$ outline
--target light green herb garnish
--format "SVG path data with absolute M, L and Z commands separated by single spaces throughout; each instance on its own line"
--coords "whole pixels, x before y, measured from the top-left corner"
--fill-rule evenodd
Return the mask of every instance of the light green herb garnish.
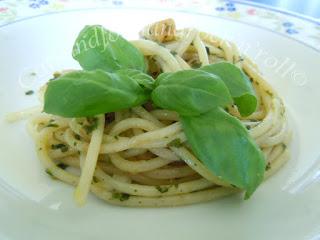
M 241 69 L 237 67 L 232 64 L 225 62 L 222 62 L 214 64 L 208 65 L 199 69 L 216 75 L 225 83 L 225 84 L 230 92 L 235 104 L 237 105 L 239 111 L 242 116 L 248 116 L 252 114 L 256 110 L 257 106 L 257 100 L 255 92 L 251 83 L 249 79 L 246 75 Z
M 126 109 L 143 104 L 148 101 L 150 94 L 151 88 L 153 88 L 153 79 L 148 75 L 139 71 L 130 69 L 123 69 L 113 73 L 109 73 L 101 70 L 85 71 L 76 71 L 65 74 L 54 81 L 49 82 L 45 95 L 44 112 L 65 117 L 84 117 L 97 115 L 103 113 L 113 112 L 122 109 Z
M 160 74 L 156 81 L 156 86 L 151 95 L 153 102 L 158 106 L 162 108 L 172 110 L 177 112 L 181 115 L 198 115 L 219 106 L 225 107 L 232 104 L 232 98 L 224 82 L 217 76 L 207 72 L 198 70 L 185 70 L 177 72 Z
M 246 199 L 251 195 L 262 181 L 265 170 L 265 160 L 262 152 L 254 141 L 250 136 L 247 130 L 241 122 L 236 118 L 231 116 L 220 108 L 216 108 L 198 116 L 181 116 L 181 120 L 183 127 L 185 133 L 193 151 L 208 169 L 227 182 L 236 186 L 241 189 L 246 189 Z M 222 146 L 227 146 L 227 150 Z
M 81 31 L 76 40 L 73 49 L 73 56 L 75 60 L 77 60 L 84 70 L 95 70 L 99 69 L 110 72 L 114 72 L 121 69 L 135 69 L 143 72 L 146 70 L 146 66 L 143 54 L 134 46 L 120 35 L 106 29 L 99 25 L 94 25 L 92 26 L 87 26 Z M 92 47 L 93 40 L 95 45 L 96 46 Z

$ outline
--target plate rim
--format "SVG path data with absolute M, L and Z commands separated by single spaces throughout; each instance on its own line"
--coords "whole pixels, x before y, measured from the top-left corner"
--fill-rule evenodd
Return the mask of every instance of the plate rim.
M 55 15 L 73 13 L 90 11 L 109 10 L 139 10 L 163 12 L 181 13 L 215 18 L 220 19 L 231 22 L 246 25 L 258 29 L 266 31 L 296 42 L 320 54 L 320 49 L 304 41 L 291 37 L 287 34 L 270 29 L 266 27 L 257 25 L 255 24 L 228 18 L 222 16 L 218 16 L 210 14 L 203 13 L 184 10 L 172 9 L 166 9 L 162 8 L 158 9 L 154 7 L 136 7 L 124 6 L 120 7 L 114 6 L 105 6 L 103 7 L 92 7 L 76 9 L 71 9 L 53 12 L 47 12 L 40 14 L 26 17 L 22 18 L 0 25 L 0 29 L 19 23 L 43 17 Z M 272 9 L 266 8 L 270 11 Z M 236 0 L 232 2 L 237 2 Z M 304 20 L 301 17 L 300 19 Z M 320 24 L 320 21 L 317 23 Z M 241 4 L 243 3 L 238 2 Z
M 247 0 L 232 0 L 230 1 L 239 4 L 248 6 L 252 6 L 267 10 L 274 12 L 280 13 L 286 15 L 302 20 L 316 24 L 320 24 L 320 19 L 318 19 L 314 17 L 302 14 L 290 10 L 279 8 L 281 7 L 271 6 L 263 3 L 255 2 L 251 2 Z
M 281 34 L 277 32 L 275 32 L 269 29 L 264 29 L 262 30 L 266 30 L 270 32 L 276 33 L 277 35 L 281 35 L 285 37 L 285 38 L 290 40 L 290 39 L 295 41 L 295 39 L 291 38 L 288 36 L 284 34 Z M 209 15 L 211 17 L 217 18 L 218 19 L 229 20 L 233 22 L 236 22 L 235 20 L 227 19 L 226 19 L 222 17 L 218 17 Z M 238 22 L 239 23 L 243 24 L 248 25 L 250 26 L 251 25 L 243 22 Z M 261 28 L 257 26 L 251 26 L 257 29 Z M 82 9 L 82 11 L 85 11 L 89 9 L 87 9 Z M 58 12 L 55 14 L 63 13 L 65 12 Z M 320 52 L 320 51 L 319 51 L 316 49 L 317 52 Z M 188 13 L 191 14 L 195 14 L 193 13 Z M 40 17 L 38 16 L 33 16 L 36 17 Z M 44 15 L 48 15 L 50 14 L 46 14 Z M 0 235 L 1 237 L 1 233 L 0 231 Z M 173 11 L 176 12 L 178 11 Z M 11 237 L 10 235 L 9 237 Z

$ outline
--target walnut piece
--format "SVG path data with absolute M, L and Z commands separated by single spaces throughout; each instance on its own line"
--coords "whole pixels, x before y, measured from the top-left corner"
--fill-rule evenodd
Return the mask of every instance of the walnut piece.
M 149 29 L 150 38 L 155 41 L 161 43 L 167 42 L 175 40 L 176 30 L 175 23 L 173 19 L 166 19 L 152 24 Z

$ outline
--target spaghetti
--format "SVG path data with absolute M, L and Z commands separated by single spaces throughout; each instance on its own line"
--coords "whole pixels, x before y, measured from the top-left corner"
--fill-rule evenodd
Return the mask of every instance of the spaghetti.
M 155 207 L 184 205 L 212 200 L 241 191 L 220 180 L 212 174 L 190 150 L 177 113 L 162 109 L 155 109 L 146 103 L 146 105 L 91 118 L 82 118 L 72 119 L 51 115 L 41 112 L 41 107 L 10 115 L 8 119 L 12 121 L 25 117 L 30 117 L 28 128 L 35 141 L 39 157 L 49 175 L 66 183 L 76 186 L 75 195 L 76 202 L 80 205 L 84 204 L 89 191 L 109 203 L 126 206 Z M 235 106 L 230 106 L 228 112 L 242 121 L 263 152 L 267 161 L 266 178 L 276 172 L 288 159 L 289 153 L 286 147 L 290 139 L 290 134 L 284 105 L 279 96 L 265 80 L 254 63 L 247 57 L 240 54 L 233 43 L 194 29 L 176 30 L 173 20 L 168 19 L 145 27 L 140 33 L 141 39 L 130 42 L 143 53 L 148 63 L 148 70 L 152 76 L 156 76 L 163 72 L 173 72 L 224 61 L 234 64 L 243 70 L 250 79 L 258 97 L 259 105 L 256 112 L 245 118 L 241 117 Z M 176 139 L 180 140 L 179 145 L 175 144 Z

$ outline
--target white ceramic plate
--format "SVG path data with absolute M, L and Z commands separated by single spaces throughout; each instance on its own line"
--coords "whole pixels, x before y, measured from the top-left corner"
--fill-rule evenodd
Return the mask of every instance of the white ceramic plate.
M 249 240 L 320 239 L 320 184 L 316 181 L 320 171 L 319 126 L 320 113 L 318 105 L 320 101 L 320 52 L 294 40 L 270 31 L 229 20 L 201 15 L 148 10 L 101 9 L 99 10 L 84 10 L 43 16 L 22 21 L 2 27 L 0 31 L 0 212 L 0 239 L 129 239 L 240 239 Z M 71 49 L 76 36 L 85 24 L 101 24 L 131 39 L 137 38 L 139 30 L 146 24 L 167 17 L 173 17 L 179 27 L 196 27 L 234 41 L 257 62 L 265 75 L 283 97 L 289 110 L 294 136 L 292 146 L 292 157 L 286 166 L 260 187 L 250 200 L 244 202 L 238 195 L 212 202 L 184 207 L 153 209 L 125 208 L 109 205 L 91 196 L 83 209 L 75 206 L 72 198 L 73 188 L 57 181 L 52 181 L 45 173 L 36 156 L 33 142 L 26 131 L 24 122 L 10 125 L 4 121 L 4 114 L 38 104 L 36 96 L 25 96 L 24 92 L 31 89 L 35 90 L 48 79 L 53 71 L 68 68 L 79 67 L 71 56 Z

